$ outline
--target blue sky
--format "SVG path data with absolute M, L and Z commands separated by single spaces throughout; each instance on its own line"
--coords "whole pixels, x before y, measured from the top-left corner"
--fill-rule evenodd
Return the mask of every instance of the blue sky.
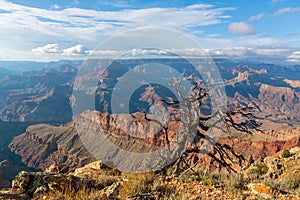
M 116 34 L 135 28 L 152 26 L 170 29 L 183 33 L 197 42 L 213 57 L 229 57 L 251 59 L 257 58 L 266 59 L 276 62 L 280 60 L 290 64 L 300 63 L 300 0 L 260 0 L 244 1 L 240 0 L 198 1 L 187 1 L 175 0 L 159 1 L 131 0 L 127 1 L 119 0 L 115 1 L 101 0 L 10 0 L 0 0 L 0 60 L 38 60 L 83 59 L 92 52 L 95 47 L 106 39 Z

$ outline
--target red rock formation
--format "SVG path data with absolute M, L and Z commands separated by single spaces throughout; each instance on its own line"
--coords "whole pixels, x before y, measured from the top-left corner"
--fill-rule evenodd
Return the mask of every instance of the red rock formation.
M 36 125 L 28 127 L 26 133 L 16 137 L 14 139 L 10 145 L 10 149 L 15 153 L 20 155 L 24 163 L 31 167 L 44 169 L 53 164 L 52 156 L 55 155 L 59 157 L 61 162 L 65 162 L 77 158 L 79 159 L 77 164 L 81 166 L 86 163 L 95 160 L 88 152 L 82 143 L 72 122 L 63 127 L 58 127 L 47 125 Z M 97 121 L 99 126 L 103 127 L 111 141 L 123 149 L 133 152 L 147 152 L 154 148 L 160 147 L 165 145 L 164 136 L 160 130 L 150 126 L 148 122 L 139 121 L 135 122 L 129 115 L 109 115 L 106 113 L 99 113 L 95 111 L 87 111 L 81 115 L 86 121 L 81 121 L 81 123 L 88 123 L 88 121 Z M 243 139 L 237 135 L 233 139 L 223 138 L 218 139 L 223 144 L 227 144 L 232 147 L 237 154 L 242 155 L 245 159 L 242 164 L 242 167 L 249 165 L 252 161 L 261 160 L 267 156 L 273 155 L 283 149 L 288 149 L 292 147 L 300 145 L 300 136 L 292 137 L 297 129 L 293 129 L 287 136 L 285 132 L 273 132 L 265 134 L 257 134 Z M 199 166 L 213 171 L 219 168 L 217 164 L 212 162 L 212 159 L 206 155 L 202 156 L 194 154 L 194 161 L 201 159 Z M 168 132 L 170 141 L 180 126 L 175 123 L 170 128 Z M 240 163 L 232 163 L 232 167 L 236 169 L 241 169 Z M 152 132 L 159 130 L 157 135 L 149 135 L 149 132 Z M 91 112 L 97 115 L 90 116 Z

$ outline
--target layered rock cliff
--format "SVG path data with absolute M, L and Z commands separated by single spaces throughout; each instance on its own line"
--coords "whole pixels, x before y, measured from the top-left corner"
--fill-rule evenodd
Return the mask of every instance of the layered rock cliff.
M 24 133 L 14 138 L 9 147 L 11 151 L 21 156 L 24 163 L 31 167 L 42 169 L 46 168 L 55 162 L 63 163 L 67 163 L 74 167 L 83 165 L 96 159 L 90 154 L 86 148 L 87 142 L 83 144 L 78 134 L 74 121 L 63 126 L 54 126 L 43 124 L 29 126 Z M 160 142 L 162 138 L 159 131 L 157 135 L 149 135 L 149 131 L 154 132 L 153 127 L 146 123 L 137 122 L 133 121 L 131 115 L 110 115 L 106 113 L 100 113 L 96 111 L 88 111 L 79 116 L 85 119 L 85 120 L 96 120 L 109 140 L 120 148 L 132 152 L 140 153 L 154 151 L 165 144 Z M 273 155 L 283 149 L 294 147 L 300 145 L 300 136 L 297 134 L 299 130 L 295 127 L 285 131 L 276 131 L 264 133 L 255 132 L 252 136 L 235 132 L 231 137 L 225 136 L 221 136 L 219 140 L 221 144 L 226 144 L 230 146 L 234 149 L 235 153 L 244 157 L 243 163 L 233 163 L 232 167 L 238 170 L 249 165 L 256 160 L 261 160 L 267 156 Z M 194 155 L 194 160 L 200 160 L 199 167 L 204 169 L 213 171 L 218 170 L 219 166 L 207 155 L 202 156 Z M 173 126 L 169 131 L 169 135 L 175 134 L 175 130 L 179 127 Z M 91 132 L 86 128 L 87 137 L 93 137 L 92 134 L 99 134 L 96 132 Z M 91 123 L 91 121 L 81 121 L 82 125 Z M 101 150 L 105 152 L 106 148 Z M 96 117 L 91 119 L 90 116 Z
M 12 142 L 9 146 L 12 152 L 21 156 L 23 162 L 30 167 L 40 169 L 44 169 L 48 167 L 55 162 L 59 163 L 63 163 L 67 162 L 74 167 L 81 166 L 92 161 L 93 157 L 89 153 L 84 147 L 74 127 L 60 127 L 43 124 L 36 125 L 30 126 L 26 129 L 26 132 L 14 138 Z
M 23 76 L 17 75 L 10 75 L 1 79 L 0 80 L 0 89 L 1 93 L 0 102 L 0 118 L 4 121 L 28 122 L 39 123 L 43 122 L 52 123 L 64 123 L 71 120 L 72 114 L 70 103 L 70 98 L 72 91 L 72 82 L 77 74 L 77 69 L 69 65 L 63 65 L 53 69 L 47 68 L 40 71 L 34 71 L 24 72 Z

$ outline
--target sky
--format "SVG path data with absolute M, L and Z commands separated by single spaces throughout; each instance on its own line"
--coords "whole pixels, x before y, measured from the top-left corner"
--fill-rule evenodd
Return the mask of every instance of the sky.
M 243 0 L 223 0 L 216 1 L 206 0 L 200 1 L 196 0 L 190 1 L 174 0 L 158 1 L 136 0 L 52 0 L 0 0 L 0 60 L 26 60 L 41 61 L 77 59 L 83 59 L 90 55 L 97 46 L 115 35 L 137 28 L 150 27 L 156 27 L 176 31 L 195 41 L 212 57 L 239 58 L 253 60 L 267 60 L 271 62 L 284 62 L 290 64 L 300 64 L 300 0 L 253 0 L 249 1 Z M 187 52 L 188 56 L 197 57 L 197 49 L 180 49 L 181 53 Z M 106 48 L 105 56 L 115 55 L 116 52 Z M 171 50 L 176 52 L 177 48 Z

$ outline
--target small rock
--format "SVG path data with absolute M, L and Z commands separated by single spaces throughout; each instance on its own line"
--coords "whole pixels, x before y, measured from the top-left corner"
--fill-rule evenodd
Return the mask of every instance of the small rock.
M 106 188 L 105 187 L 102 191 L 102 195 L 108 198 L 112 198 L 118 196 L 118 192 L 121 185 L 121 183 L 120 182 L 116 182 L 114 183 L 110 186 Z
M 42 187 L 38 187 L 33 194 L 33 198 L 36 199 L 40 199 L 41 197 L 46 195 L 48 191 L 48 188 L 45 186 L 40 186 Z

